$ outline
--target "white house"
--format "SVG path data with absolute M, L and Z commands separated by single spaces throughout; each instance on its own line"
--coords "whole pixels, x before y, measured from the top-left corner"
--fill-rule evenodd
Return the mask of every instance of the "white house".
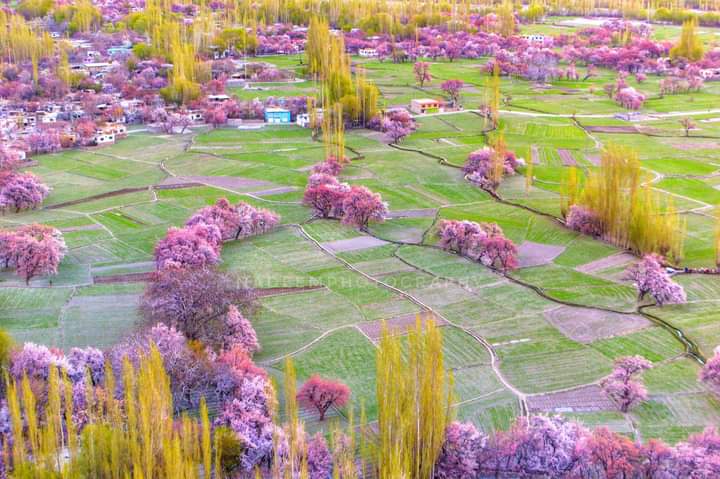
M 373 57 L 377 57 L 378 55 L 377 50 L 373 48 L 363 48 L 358 50 L 358 52 L 359 56 L 364 57 L 369 57 L 367 58 Z
M 522 37 L 531 43 L 540 44 L 541 44 L 545 43 L 546 39 L 545 35 L 539 34 L 530 34 L 526 35 L 522 35 Z
M 716 80 L 720 80 L 720 68 L 710 68 L 706 69 L 700 69 L 699 74 L 704 80 L 709 81 Z
M 115 134 L 111 133 L 107 133 L 100 131 L 102 132 L 97 133 L 94 139 L 97 145 L 112 144 L 115 142 Z
M 296 122 L 297 125 L 304 128 L 310 128 L 310 121 L 311 115 L 308 113 L 301 113 L 297 115 Z M 323 117 L 323 109 L 316 109 L 315 112 L 317 122 L 321 122 Z

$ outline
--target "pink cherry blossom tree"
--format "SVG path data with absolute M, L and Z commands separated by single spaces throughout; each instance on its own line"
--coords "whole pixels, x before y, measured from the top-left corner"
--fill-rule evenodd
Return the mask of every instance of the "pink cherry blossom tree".
M 14 267 L 16 274 L 24 279 L 27 285 L 32 278 L 37 276 L 57 274 L 59 266 L 67 250 L 64 240 L 60 231 L 48 226 L 35 224 L 22 227 L 11 233 L 4 233 L 4 237 L 9 239 L 8 244 L 0 248 L 0 252 L 3 256 L 3 261 L 6 267 Z
M 614 368 L 611 374 L 602 381 L 601 385 L 606 394 L 616 403 L 622 412 L 627 412 L 633 407 L 647 398 L 647 392 L 641 380 L 637 378 L 640 373 L 652 367 L 652 363 L 641 356 L 628 356 L 617 359 L 614 364 Z
M 255 303 L 255 293 L 238 278 L 229 274 L 220 272 L 210 268 L 200 269 L 160 270 L 148 284 L 141 300 L 140 309 L 148 326 L 160 323 L 175 328 L 191 340 L 199 340 L 217 350 L 227 343 L 228 329 L 227 318 L 231 305 L 245 311 L 252 311 Z M 237 322 L 232 325 L 237 328 Z
M 228 349 L 233 346 L 237 345 L 243 348 L 247 353 L 252 354 L 260 350 L 260 345 L 258 341 L 256 333 L 250 322 L 246 319 L 235 305 L 229 305 L 225 319 L 225 323 L 227 332 L 224 338 L 225 342 L 223 349 Z
M 598 237 L 603 234 L 602 224 L 599 217 L 593 212 L 584 206 L 578 205 L 572 205 L 567 213 L 565 221 L 567 227 L 586 235 Z
M 350 395 L 350 389 L 344 384 L 338 381 L 324 379 L 317 375 L 313 375 L 299 389 L 297 395 L 298 402 L 304 407 L 316 409 L 320 415 L 319 420 L 323 421 L 328 410 L 331 406 L 338 407 L 342 407 L 348 402 Z
M 323 174 L 333 176 L 338 176 L 342 170 L 343 166 L 334 156 L 330 156 L 324 161 L 313 166 L 312 170 L 312 174 Z
M 465 83 L 462 80 L 452 79 L 451 80 L 447 80 L 441 84 L 441 88 L 450 98 L 453 107 L 457 107 L 460 106 L 459 99 L 460 101 L 460 94 Z
M 0 176 L 0 211 L 11 211 L 18 212 L 23 210 L 34 209 L 40 206 L 46 197 L 49 195 L 50 189 L 40 181 L 38 177 L 31 173 L 13 173 L 8 175 Z
M 713 356 L 709 359 L 707 361 L 701 370 L 699 376 L 701 381 L 713 391 L 716 395 L 720 396 L 720 346 L 715 348 Z
M 658 306 L 669 304 L 685 303 L 687 299 L 685 292 L 681 285 L 674 282 L 663 266 L 661 257 L 654 254 L 650 254 L 643 257 L 640 262 L 630 267 L 625 273 L 625 278 L 634 282 L 638 293 L 638 299 L 641 300 L 648 294 L 654 298 Z
M 158 270 L 188 268 L 204 268 L 219 262 L 219 252 L 221 237 L 221 232 L 217 226 L 205 224 L 196 224 L 192 226 L 181 228 L 170 228 L 165 238 L 158 242 L 155 248 L 155 259 Z
M 313 186 L 310 182 L 303 195 L 303 203 L 312 208 L 315 216 L 323 218 L 340 217 L 343 215 L 343 203 L 347 195 L 350 191 L 350 187 L 346 184 L 340 183 L 333 177 L 328 177 L 320 178 L 313 174 L 311 177 L 312 182 L 323 181 Z
M 477 477 L 480 470 L 480 457 L 483 449 L 487 447 L 488 437 L 482 433 L 471 423 L 452 422 L 446 429 L 444 442 L 435 466 L 435 479 L 452 479 L 464 477 Z
M 380 195 L 371 191 L 367 187 L 354 185 L 350 189 L 346 194 L 342 203 L 342 223 L 356 227 L 362 230 L 366 230 L 370 222 L 383 222 L 388 212 L 387 204 L 383 202 Z
M 432 77 L 430 73 L 430 63 L 420 61 L 415 63 L 413 67 L 413 72 L 415 76 L 416 81 L 421 88 L 423 88 L 425 84 L 432 81 Z

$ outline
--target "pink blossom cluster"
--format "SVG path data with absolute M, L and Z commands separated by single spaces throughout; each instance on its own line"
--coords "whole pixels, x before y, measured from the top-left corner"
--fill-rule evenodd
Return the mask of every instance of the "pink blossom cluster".
M 602 235 L 603 233 L 602 223 L 597 215 L 589 209 L 583 206 L 575 204 L 577 205 L 571 205 L 565 219 L 566 226 L 571 229 L 586 235 L 598 237 Z
M 707 428 L 704 432 L 692 435 L 685 441 L 671 447 L 658 440 L 651 439 L 645 444 L 635 442 L 625 436 L 601 427 L 591 431 L 576 422 L 560 416 L 531 415 L 517 419 L 509 430 L 496 432 L 488 437 L 470 424 L 453 423 L 447 428 L 445 441 L 436 464 L 434 479 L 497 477 L 608 478 L 632 477 L 673 478 L 686 477 L 711 478 L 720 475 L 720 436 L 715 428 Z
M 350 388 L 340 382 L 323 378 L 318 375 L 312 375 L 300 388 L 297 393 L 297 399 L 300 405 L 309 408 L 315 408 L 319 413 L 319 420 L 323 421 L 328 410 L 331 406 L 336 407 L 341 407 L 348 403 L 350 396 Z
M 438 235 L 440 239 L 439 246 L 445 250 L 452 251 L 492 268 L 502 271 L 512 270 L 517 267 L 517 248 L 511 240 L 505 237 L 500 227 L 493 223 L 477 223 L 469 221 L 442 220 L 439 226 Z
M 264 209 L 257 209 L 247 203 L 241 202 L 232 206 L 225 198 L 221 198 L 213 205 L 200 209 L 189 219 L 183 228 L 170 228 L 165 238 L 158 242 L 155 249 L 155 260 L 158 269 L 173 268 L 204 268 L 218 263 L 223 240 L 235 240 L 268 232 L 277 225 L 279 218 L 275 213 Z
M 709 358 L 699 373 L 700 380 L 712 390 L 716 395 L 720 396 L 720 346 L 715 348 L 713 356 Z
M 688 300 L 682 286 L 674 282 L 666 270 L 663 266 L 663 260 L 660 256 L 653 254 L 649 254 L 644 256 L 642 260 L 628 269 L 625 274 L 625 278 L 634 282 L 638 293 L 638 297 L 641 301 L 646 295 L 652 296 L 658 305 L 684 303 Z
M 385 140 L 391 143 L 396 144 L 416 130 L 417 126 L 415 121 L 406 110 L 396 110 L 388 113 L 383 117 L 379 119 L 379 123 L 374 119 L 369 126 L 371 129 L 377 129 L 383 132 Z
M 641 108 L 646 98 L 644 94 L 631 87 L 624 87 L 626 88 L 619 89 L 615 95 L 615 101 L 624 108 L 631 110 L 637 110 Z
M 627 412 L 636 405 L 647 399 L 647 392 L 642 381 L 636 377 L 644 371 L 652 367 L 652 363 L 641 356 L 628 356 L 615 360 L 613 372 L 601 382 L 601 386 L 605 392 L 618 406 L 623 413 Z
M 341 162 L 337 160 L 334 156 L 330 156 L 324 161 L 320 163 L 314 165 L 311 170 L 313 176 L 314 175 L 319 174 L 323 175 L 327 175 L 335 177 L 339 175 L 343 168 L 343 166 Z
M 470 153 L 463 167 L 463 171 L 466 175 L 466 178 L 473 183 L 485 188 L 495 189 L 498 185 L 492 183 L 489 177 L 493 166 L 494 156 L 497 154 L 493 148 L 487 146 Z M 506 151 L 503 163 L 503 175 L 515 175 L 519 162 L 513 151 Z
M 215 204 L 198 210 L 186 223 L 186 227 L 192 227 L 199 224 L 212 225 L 219 229 L 222 240 L 236 240 L 266 233 L 275 227 L 280 219 L 278 215 L 269 210 L 258 208 L 241 201 L 234 205 L 224 198 L 219 198 Z
M 27 283 L 36 276 L 51 275 L 57 274 L 58 268 L 67 250 L 63 236 L 59 230 L 45 225 L 34 224 L 23 226 L 15 230 L 0 230 L 0 269 L 14 268 L 17 275 L 24 279 Z
M 303 198 L 303 203 L 312 208 L 316 216 L 324 218 L 338 218 L 345 224 L 365 230 L 371 222 L 383 222 L 388 212 L 387 205 L 382 199 L 380 195 L 363 186 L 350 186 L 345 183 L 340 183 L 335 176 L 328 173 L 313 173 L 309 178 Z M 332 169 L 322 163 L 317 166 L 318 171 L 330 172 Z

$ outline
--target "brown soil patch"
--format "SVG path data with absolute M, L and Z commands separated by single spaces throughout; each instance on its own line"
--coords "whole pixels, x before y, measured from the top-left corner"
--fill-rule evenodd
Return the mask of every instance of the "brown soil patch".
M 540 164 L 538 147 L 536 145 L 532 145 L 530 150 L 531 154 L 531 158 L 532 164 L 536 165 Z
M 652 323 L 640 315 L 627 315 L 618 313 L 568 306 L 562 306 L 544 312 L 545 319 L 570 339 L 583 343 L 588 344 L 597 340 L 632 333 L 650 327 Z
M 709 150 L 720 149 L 720 143 L 714 142 L 704 141 L 700 142 L 689 140 L 690 141 L 680 143 L 676 142 L 671 143 L 670 146 L 679 150 L 685 151 L 700 150 Z
M 74 232 L 79 231 L 84 231 L 97 230 L 101 229 L 101 226 L 97 224 L 91 224 L 89 225 L 76 226 L 72 227 L 60 228 L 60 231 L 64 233 Z
M 346 252 L 372 248 L 388 244 L 387 242 L 370 236 L 361 236 L 353 238 L 322 243 L 322 246 L 334 253 Z
M 601 133 L 638 133 L 637 127 L 628 125 L 626 126 L 586 126 L 585 128 L 587 131 Z
M 563 246 L 543 244 L 528 241 L 524 241 L 518 248 L 518 259 L 519 267 L 522 268 L 537 266 L 551 263 L 558 256 L 564 252 L 566 248 Z
M 628 253 L 617 253 L 576 267 L 575 269 L 580 272 L 588 274 L 591 273 L 628 264 L 636 260 L 636 257 Z
M 381 320 L 364 323 L 358 325 L 359 329 L 373 341 L 380 339 L 382 332 L 383 321 L 393 335 L 399 335 L 406 334 L 408 331 L 416 326 L 416 322 L 419 316 L 423 327 L 427 320 L 433 320 L 437 326 L 441 327 L 449 324 L 444 319 L 436 317 L 427 313 L 411 313 L 385 320 Z
M 126 188 L 112 191 L 78 199 L 47 206 L 47 209 L 55 209 L 74 205 L 115 196 L 119 196 L 132 193 L 144 191 L 148 191 L 149 187 L 138 187 L 134 188 Z
M 137 273 L 130 273 L 101 276 L 93 276 L 93 282 L 96 284 L 123 283 L 146 282 L 150 281 L 152 278 L 153 272 L 139 272 Z
M 601 164 L 601 159 L 600 155 L 592 154 L 594 155 L 586 155 L 586 159 L 592 164 L 595 166 L 600 166 Z
M 577 166 L 577 162 L 570 151 L 565 149 L 557 149 L 557 152 L 564 166 Z
M 214 186 L 231 189 L 248 189 L 266 187 L 274 187 L 272 183 L 265 181 L 240 177 L 224 176 L 176 176 L 167 178 L 160 183 L 161 186 L 184 184 L 190 183 Z
M 437 213 L 437 209 L 409 209 L 405 210 L 398 210 L 390 211 L 387 216 L 389 218 L 433 218 Z
M 292 187 L 281 187 L 273 188 L 257 191 L 253 191 L 252 194 L 256 196 L 269 196 L 286 193 L 297 191 L 297 187 Z
M 527 402 L 530 412 L 562 413 L 608 411 L 617 410 L 616 405 L 612 402 L 598 385 L 588 385 L 567 391 L 537 395 L 527 397 Z

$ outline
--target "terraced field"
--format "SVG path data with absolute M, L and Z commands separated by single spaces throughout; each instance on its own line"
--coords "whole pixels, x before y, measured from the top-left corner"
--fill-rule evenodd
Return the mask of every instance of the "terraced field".
M 619 107 L 589 88 L 609 79 L 608 72 L 586 82 L 557 82 L 552 89 L 535 92 L 527 83 L 507 79 L 502 91 L 513 98 L 503 113 L 500 126 L 511 149 L 533 164 L 534 182 L 529 188 L 521 176 L 506 179 L 499 191 L 501 201 L 466 182 L 458 169 L 469 153 L 487 143 L 485 120 L 472 111 L 418 118 L 419 129 L 397 148 L 378 142 L 378 135 L 365 129 L 348 132 L 346 142 L 353 161 L 342 171 L 342 180 L 377 190 L 390 205 L 391 218 L 364 234 L 329 220 L 315 220 L 300 202 L 310 166 L 323 159 L 323 145 L 312 140 L 308 131 L 294 127 L 273 127 L 250 131 L 227 129 L 200 131 L 172 137 L 139 132 L 111 147 L 42 156 L 33 171 L 54 188 L 43 210 L 0 217 L 3 228 L 39 221 L 61 228 L 70 250 L 56 278 L 34 280 L 27 287 L 8 273 L 0 274 L 0 324 L 19 340 L 43 342 L 64 348 L 85 345 L 109 346 L 136 327 L 140 320 L 136 307 L 145 284 L 134 280 L 108 282 L 108 278 L 152 271 L 152 248 L 169 226 L 182 224 L 195 210 L 222 197 L 276 210 L 282 217 L 282 226 L 270 234 L 224 246 L 222 268 L 249 278 L 257 288 L 302 288 L 296 291 L 264 295 L 252 320 L 263 348 L 256 359 L 278 379 L 282 377 L 282 358 L 293 355 L 301 381 L 313 373 L 339 378 L 352 387 L 355 407 L 364 404 L 371 419 L 375 413 L 374 351 L 381 320 L 404 326 L 418 314 L 433 315 L 443 327 L 447 365 L 453 370 L 457 392 L 457 415 L 490 429 L 506 427 L 515 416 L 531 410 L 565 414 L 645 439 L 657 437 L 676 442 L 705 425 L 720 423 L 720 404 L 697 380 L 698 363 L 676 337 L 678 328 L 706 357 L 720 341 L 717 305 L 720 283 L 714 276 L 678 275 L 689 296 L 688 305 L 638 308 L 633 287 L 621 279 L 623 269 L 634 259 L 609 245 L 567 230 L 559 221 L 559 188 L 569 162 L 574 161 L 584 172 L 596 167 L 601 146 L 612 142 L 636 147 L 653 187 L 682 210 L 688 224 L 684 265 L 709 267 L 714 261 L 714 205 L 720 200 L 717 156 L 720 122 L 704 122 L 715 114 L 695 114 L 699 128 L 686 139 L 676 118 L 659 116 L 638 122 L 630 132 L 604 128 L 628 124 L 610 117 Z M 505 276 L 437 248 L 435 233 L 440 218 L 496 222 L 522 250 L 521 268 Z M 411 66 L 365 61 L 368 77 L 378 81 L 385 105 L 403 104 L 418 96 L 439 95 L 440 79 L 461 78 L 468 83 L 463 99 L 469 111 L 482 100 L 485 79 L 474 62 L 433 63 L 434 82 L 420 93 L 413 85 Z M 656 365 L 645 376 L 651 400 L 628 415 L 597 399 L 597 383 L 609 372 L 614 358 L 640 353 Z M 654 112 L 677 110 L 676 97 L 651 102 Z M 706 106 L 706 95 L 694 95 L 693 110 Z M 276 62 L 293 67 L 294 58 L 278 58 Z M 655 78 L 642 88 L 655 89 Z M 706 94 L 717 100 L 714 86 Z M 539 112 L 567 116 L 535 116 Z

